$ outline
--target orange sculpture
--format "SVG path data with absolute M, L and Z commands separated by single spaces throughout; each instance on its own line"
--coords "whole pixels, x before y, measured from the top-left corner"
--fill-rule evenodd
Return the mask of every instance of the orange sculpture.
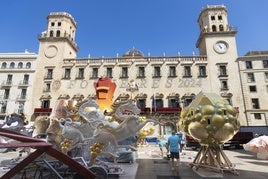
M 112 110 L 111 107 L 113 101 L 112 101 L 114 93 L 116 88 L 116 85 L 110 78 L 104 77 L 100 78 L 99 79 L 97 82 L 94 82 L 94 87 L 96 91 L 96 95 L 97 97 L 96 101 L 99 105 L 100 109 L 102 112 L 106 111 L 108 112 Z

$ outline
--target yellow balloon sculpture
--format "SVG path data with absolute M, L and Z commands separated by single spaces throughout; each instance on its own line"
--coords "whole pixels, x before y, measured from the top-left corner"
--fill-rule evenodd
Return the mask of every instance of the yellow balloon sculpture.
M 229 103 L 229 102 L 218 95 L 211 93 L 199 93 L 194 101 L 187 107 L 182 110 L 181 114 L 181 118 L 179 122 L 179 128 L 188 135 L 189 135 L 198 140 L 201 145 L 209 146 L 212 145 L 219 145 L 231 139 L 238 131 L 241 123 L 237 119 L 237 114 L 235 110 Z

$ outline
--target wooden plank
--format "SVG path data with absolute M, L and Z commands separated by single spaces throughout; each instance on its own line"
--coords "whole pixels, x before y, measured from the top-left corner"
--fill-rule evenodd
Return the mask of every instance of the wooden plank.
M 0 143 L 0 148 L 11 148 L 26 147 L 48 147 L 52 146 L 52 144 L 45 142 L 23 142 L 25 143 L 21 142 L 12 142 L 8 143 Z
M 82 178 L 88 179 L 92 179 L 96 177 L 96 175 L 91 171 L 87 168 L 71 158 L 67 155 L 59 151 L 58 150 L 51 147 L 50 147 L 48 151 L 47 152 L 49 155 L 59 160 L 67 165 L 72 169 L 78 173 L 84 177 Z
M 10 170 L 2 176 L 2 179 L 9 179 L 13 177 L 17 174 L 24 168 L 33 161 L 41 155 L 42 155 L 44 151 L 38 150 L 35 151 L 29 155 L 19 163 L 16 165 Z

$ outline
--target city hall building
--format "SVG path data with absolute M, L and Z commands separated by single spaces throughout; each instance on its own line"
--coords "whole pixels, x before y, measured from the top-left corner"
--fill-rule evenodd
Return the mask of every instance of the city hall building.
M 39 50 L 37 54 L 26 53 L 22 54 L 0 54 L 1 78 L 0 99 L 1 117 L 13 112 L 24 112 L 28 120 L 34 120 L 37 116 L 50 114 L 57 100 L 62 99 L 82 100 L 88 98 L 96 98 L 94 83 L 103 78 L 110 78 L 116 85 L 113 100 L 122 100 L 133 99 L 144 115 L 158 120 L 174 127 L 179 118 L 180 112 L 184 107 L 188 106 L 198 93 L 202 92 L 218 94 L 229 101 L 231 105 L 235 107 L 241 126 L 267 126 L 268 118 L 268 52 L 250 52 L 239 58 L 237 51 L 236 39 L 237 29 L 228 23 L 226 6 L 220 5 L 215 6 L 208 6 L 202 9 L 198 18 L 200 34 L 197 38 L 196 46 L 199 50 L 199 55 L 182 56 L 178 54 L 171 56 L 157 56 L 145 55 L 137 49 L 133 48 L 125 52 L 122 56 L 93 58 L 93 57 L 77 58 L 78 46 L 75 39 L 77 25 L 74 18 L 70 14 L 63 12 L 54 12 L 49 14 L 47 18 L 47 28 L 39 35 Z M 27 80 L 27 85 L 19 85 Z M 29 69 L 27 64 L 31 64 Z

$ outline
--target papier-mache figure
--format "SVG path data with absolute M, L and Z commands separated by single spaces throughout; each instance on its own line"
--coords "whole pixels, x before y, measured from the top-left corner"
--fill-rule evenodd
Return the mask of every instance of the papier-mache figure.
M 264 136 L 260 136 L 253 139 L 247 143 L 243 145 L 243 148 L 247 151 L 254 152 L 252 153 L 257 153 L 257 158 L 261 159 L 265 159 L 268 160 L 268 136 L 262 135 Z

